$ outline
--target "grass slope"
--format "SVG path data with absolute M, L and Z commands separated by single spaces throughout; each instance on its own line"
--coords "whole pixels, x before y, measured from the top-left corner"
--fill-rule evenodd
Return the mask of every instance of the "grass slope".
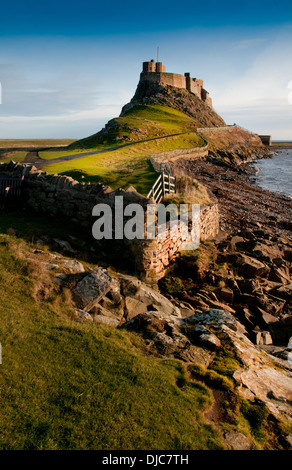
M 110 120 L 103 130 L 93 135 L 75 142 L 69 146 L 71 149 L 82 148 L 92 148 L 99 144 L 110 144 L 124 142 L 136 142 L 167 135 L 189 132 L 195 132 L 196 126 L 195 120 L 184 113 L 170 107 L 158 105 L 137 105 L 129 110 L 126 114 L 120 117 Z
M 107 131 L 102 131 L 90 137 L 76 142 L 70 146 L 68 152 L 40 152 L 40 157 L 48 161 L 43 169 L 51 173 L 67 174 L 80 181 L 82 176 L 84 181 L 95 182 L 99 181 L 110 186 L 114 189 L 121 187 L 126 188 L 132 184 L 141 194 L 146 195 L 157 177 L 149 161 L 149 155 L 180 149 L 186 149 L 205 145 L 205 141 L 194 132 L 194 120 L 178 110 L 158 105 L 141 105 L 133 108 L 124 116 L 111 121 Z M 69 154 L 78 154 L 82 149 L 102 151 L 108 148 L 109 152 L 97 154 L 60 162 L 50 162 L 54 158 L 63 157 Z M 115 146 L 122 146 L 126 144 L 132 144 L 127 146 L 111 150 Z
M 100 182 L 110 186 L 114 189 L 121 188 L 127 188 L 132 184 L 141 194 L 146 195 L 157 178 L 157 174 L 153 169 L 149 159 L 150 155 L 180 149 L 186 149 L 205 146 L 205 140 L 195 133 L 196 128 L 194 119 L 180 111 L 162 105 L 140 105 L 133 108 L 123 116 L 110 121 L 106 128 L 93 136 L 74 142 L 66 149 L 43 150 L 39 152 L 39 157 L 45 161 L 42 169 L 52 174 L 56 173 L 71 176 L 77 180 L 95 183 Z M 27 154 L 19 152 L 0 158 L 3 161 L 16 160 L 22 162 Z M 80 154 L 80 158 L 55 162 L 54 159 Z M 81 156 L 84 150 L 95 151 L 98 153 L 88 156 Z
M 150 155 L 180 148 L 182 149 L 196 146 L 204 142 L 193 133 L 179 136 L 139 143 L 113 151 L 78 158 L 78 159 L 59 162 L 46 163 L 42 168 L 49 173 L 54 173 L 65 174 L 73 177 L 79 181 L 83 175 L 85 181 L 95 182 L 99 181 L 110 186 L 114 189 L 121 187 L 126 189 L 129 185 L 133 185 L 140 193 L 146 195 L 154 182 L 158 176 L 150 163 Z
M 0 273 L 1 285 L 0 308 L 1 315 L 0 336 L 2 347 L 2 363 L 0 367 L 1 415 L 0 449 L 214 449 L 223 448 L 218 434 L 202 418 L 202 412 L 210 402 L 210 396 L 205 386 L 184 379 L 184 370 L 180 362 L 175 360 L 164 360 L 148 356 L 140 338 L 133 334 L 97 324 L 75 323 L 70 316 L 70 307 L 64 295 L 57 291 L 46 274 L 37 263 L 26 259 L 32 257 L 31 245 L 12 236 L 0 234 Z

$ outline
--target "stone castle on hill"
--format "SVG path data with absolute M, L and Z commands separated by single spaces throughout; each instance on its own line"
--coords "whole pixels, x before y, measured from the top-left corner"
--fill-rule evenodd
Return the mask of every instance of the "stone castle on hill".
M 190 73 L 186 73 L 182 75 L 174 73 L 170 73 L 166 72 L 166 67 L 160 62 L 155 62 L 153 59 L 149 62 L 143 62 L 143 69 L 140 76 L 140 81 L 146 80 L 155 82 L 165 86 L 165 85 L 169 85 L 175 87 L 185 89 L 194 94 L 207 104 L 208 106 L 212 107 L 212 100 L 209 95 L 209 94 L 203 87 L 203 80 L 198 79 L 190 77 Z

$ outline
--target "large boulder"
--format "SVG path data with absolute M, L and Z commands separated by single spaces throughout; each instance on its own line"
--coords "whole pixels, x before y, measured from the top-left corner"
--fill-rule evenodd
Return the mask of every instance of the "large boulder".
M 289 270 L 285 267 L 281 267 L 273 266 L 270 272 L 269 276 L 269 280 L 283 284 L 289 284 L 291 281 L 289 273 Z
M 180 309 L 164 296 L 146 284 L 142 282 L 133 276 L 120 274 L 121 273 L 115 273 L 116 278 L 119 280 L 121 287 L 121 291 L 126 300 L 129 317 L 133 316 L 135 312 L 135 308 L 139 308 L 140 312 L 143 308 L 142 304 L 145 306 L 143 311 L 152 310 L 158 310 L 163 312 L 168 315 L 173 315 L 179 317 L 181 317 Z M 130 298 L 133 300 L 128 300 Z
M 77 260 L 71 259 L 62 259 L 61 263 L 68 273 L 73 274 L 81 273 L 85 272 L 85 269 L 82 263 Z
M 268 266 L 257 259 L 251 257 L 246 255 L 241 255 L 242 259 L 238 270 L 240 275 L 242 276 L 250 279 L 255 278 L 268 277 L 270 270 Z
M 79 309 L 84 310 L 88 312 L 94 307 L 109 290 L 111 285 L 111 277 L 107 271 L 108 270 L 98 267 L 89 274 L 79 281 L 72 291 L 73 298 Z
M 272 291 L 276 296 L 286 300 L 286 301 L 291 302 L 292 298 L 292 283 L 291 283 L 284 285 L 275 289 Z
M 205 335 L 200 345 L 195 345 L 185 333 L 183 328 L 185 321 L 173 315 L 168 315 L 160 311 L 148 311 L 137 315 L 120 327 L 142 334 L 144 338 L 150 341 L 150 345 L 151 349 L 163 356 L 168 356 L 178 358 L 184 361 L 190 362 L 194 362 L 204 367 L 208 367 L 212 361 L 215 354 L 214 349 L 219 346 L 214 337 L 205 330 L 204 332 L 198 332 L 198 337 Z M 212 345 L 212 347 L 206 348 L 203 345 L 205 339 L 205 344 Z

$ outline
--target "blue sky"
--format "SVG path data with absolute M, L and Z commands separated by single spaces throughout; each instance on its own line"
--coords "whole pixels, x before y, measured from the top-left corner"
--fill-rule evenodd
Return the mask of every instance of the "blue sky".
M 292 75 L 291 47 L 292 43 L 292 4 L 281 1 L 247 1 L 243 3 L 224 1 L 195 2 L 186 0 L 180 4 L 169 0 L 141 2 L 126 1 L 116 2 L 52 0 L 48 3 L 32 0 L 22 2 L 17 0 L 0 6 L 0 81 L 2 85 L 2 98 L 0 106 L 0 138 L 77 138 L 84 137 L 100 130 L 108 120 L 119 115 L 122 106 L 131 99 L 136 89 L 143 61 L 156 58 L 156 50 L 159 45 L 160 57 L 169 72 L 183 73 L 190 72 L 193 77 L 201 78 L 212 97 L 215 110 L 230 124 L 236 123 L 254 132 L 272 134 L 274 139 L 292 139 Z

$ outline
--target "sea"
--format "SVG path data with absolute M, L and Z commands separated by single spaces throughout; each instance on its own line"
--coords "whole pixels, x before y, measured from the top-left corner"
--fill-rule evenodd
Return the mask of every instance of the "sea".
M 253 166 L 255 170 L 254 181 L 261 188 L 287 196 L 292 199 L 292 148 L 275 150 L 274 156 L 271 158 L 259 159 L 253 162 Z

